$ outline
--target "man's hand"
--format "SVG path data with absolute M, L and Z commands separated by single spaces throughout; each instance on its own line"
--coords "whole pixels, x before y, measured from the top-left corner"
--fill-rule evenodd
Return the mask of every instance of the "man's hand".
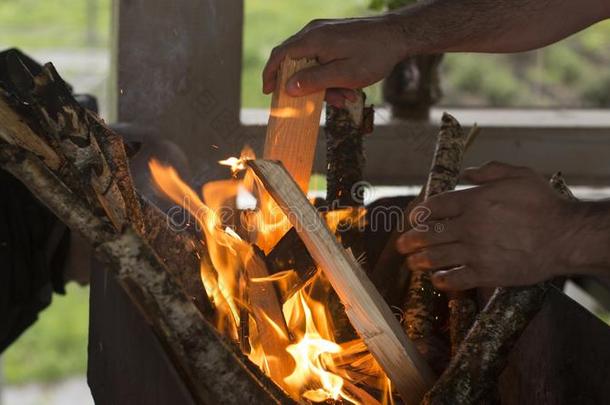
M 263 72 L 263 91 L 267 94 L 271 93 L 275 87 L 277 73 L 281 62 L 287 55 L 294 59 L 303 58 L 317 59 L 320 65 L 302 71 L 294 75 L 287 83 L 287 93 L 293 96 L 301 96 L 327 89 L 327 102 L 337 106 L 342 106 L 345 99 L 353 97 L 353 89 L 363 88 L 376 82 L 388 75 L 393 67 L 406 56 L 405 43 L 399 23 L 394 23 L 391 15 L 359 19 L 317 20 L 311 22 L 299 32 L 274 49 Z
M 346 98 L 354 97 L 353 89 L 366 87 L 387 76 L 395 65 L 409 55 L 449 52 L 481 52 L 504 53 L 534 49 L 557 41 L 594 23 L 610 16 L 610 8 L 608 0 L 586 0 L 576 1 L 550 0 L 542 7 L 539 0 L 431 0 L 416 3 L 387 15 L 354 19 L 316 20 L 273 50 L 263 74 L 263 90 L 267 95 L 274 90 L 277 71 L 282 60 L 287 56 L 294 58 L 315 58 L 322 66 L 304 70 L 287 83 L 287 93 L 293 96 L 300 96 L 327 89 L 327 101 L 336 106 L 342 106 Z
M 480 186 L 465 190 L 445 193 L 431 198 L 423 204 L 430 212 L 425 233 L 414 229 L 405 233 L 397 242 L 398 251 L 407 255 L 410 268 L 434 272 L 431 279 L 437 288 L 444 290 L 461 290 L 476 287 L 512 286 L 533 284 L 556 276 L 602 268 L 608 264 L 606 243 L 610 237 L 601 232 L 602 224 L 593 217 L 593 207 L 561 198 L 549 185 L 547 181 L 529 169 L 498 163 L 490 163 L 478 168 L 465 170 L 464 179 Z

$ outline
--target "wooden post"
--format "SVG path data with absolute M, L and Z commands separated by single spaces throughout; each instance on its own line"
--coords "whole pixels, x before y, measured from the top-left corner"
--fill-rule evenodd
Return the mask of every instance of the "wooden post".
M 353 326 L 360 335 L 373 355 L 396 387 L 402 398 L 409 404 L 418 403 L 434 381 L 433 373 L 417 351 L 413 343 L 408 340 L 390 309 L 351 254 L 343 249 L 315 209 L 309 202 L 296 183 L 281 164 L 263 160 L 251 160 L 248 164 L 292 223 L 314 259 L 324 272 L 346 308 L 346 312 Z
M 320 123 L 320 119 L 324 96 L 324 91 L 297 98 L 289 96 L 285 90 L 287 80 L 298 71 L 316 65 L 315 61 L 306 59 L 294 60 L 286 58 L 281 65 L 273 96 L 263 155 L 264 159 L 281 161 L 302 190 L 306 193 L 313 164 Z

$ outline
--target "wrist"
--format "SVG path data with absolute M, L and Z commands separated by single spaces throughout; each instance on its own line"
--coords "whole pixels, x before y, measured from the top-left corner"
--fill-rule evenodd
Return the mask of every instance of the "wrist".
M 564 270 L 562 275 L 596 275 L 609 274 L 610 270 L 610 205 L 605 202 L 590 202 L 577 201 L 569 203 L 564 242 L 562 249 L 564 258 Z

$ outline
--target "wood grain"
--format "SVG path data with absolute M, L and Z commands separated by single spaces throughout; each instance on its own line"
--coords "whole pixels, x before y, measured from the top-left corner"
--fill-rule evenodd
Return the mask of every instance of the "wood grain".
M 295 365 L 293 358 L 285 349 L 291 343 L 289 331 L 282 310 L 282 306 L 273 282 L 255 280 L 266 278 L 270 275 L 260 250 L 254 247 L 245 262 L 246 273 L 248 278 L 248 295 L 252 313 L 256 322 L 259 340 L 268 358 L 270 374 L 273 380 L 282 385 L 284 378 L 290 375 L 294 369 Z
M 302 191 L 307 192 L 314 159 L 319 130 L 321 113 L 324 97 L 324 91 L 297 98 L 288 95 L 285 90 L 287 80 L 298 71 L 310 67 L 315 66 L 317 62 L 305 59 L 293 60 L 288 58 L 283 61 L 278 75 L 276 87 L 273 95 L 263 154 L 264 159 L 281 161 L 300 187 Z
M 316 210 L 309 202 L 296 183 L 280 163 L 262 160 L 251 160 L 248 164 L 290 220 L 315 260 L 324 272 L 345 306 L 347 315 L 373 355 L 391 380 L 405 402 L 409 404 L 418 403 L 434 381 L 433 373 L 404 333 L 388 306 L 353 257 L 341 247 Z

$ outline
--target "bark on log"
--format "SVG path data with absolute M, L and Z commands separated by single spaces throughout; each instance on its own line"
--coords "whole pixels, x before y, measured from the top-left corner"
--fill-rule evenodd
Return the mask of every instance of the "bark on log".
M 363 146 L 363 136 L 373 131 L 374 111 L 372 107 L 365 107 L 366 95 L 359 89 L 356 101 L 346 101 L 345 108 L 339 108 L 328 104 L 326 108 L 326 120 L 325 127 L 327 150 L 327 203 L 331 209 L 353 207 L 359 207 L 363 205 L 363 190 L 357 187 L 362 186 L 365 157 Z
M 48 139 L 52 138 L 61 153 L 76 169 L 81 178 L 81 182 L 84 188 L 91 186 L 99 203 L 116 229 L 120 230 L 126 223 L 127 216 L 125 202 L 106 160 L 100 149 L 91 127 L 95 124 L 86 110 L 79 105 L 72 95 L 69 87 L 58 74 L 52 64 L 46 64 L 38 74 L 33 75 L 21 60 L 9 58 L 10 73 L 13 78 L 12 83 L 19 101 L 27 105 L 27 111 Z
M 13 109 L 9 104 L 10 95 L 0 88 L 0 122 L 2 122 L 0 129 L 0 139 L 10 144 L 16 145 L 35 154 L 53 171 L 58 171 L 61 167 L 63 163 L 61 157 L 42 139 L 35 135 L 33 131 Z
M 454 189 L 458 181 L 467 140 L 466 135 L 457 121 L 451 116 L 445 113 L 442 118 L 442 125 L 439 133 L 434 157 L 425 191 L 424 200 L 437 194 Z M 424 350 L 427 345 L 425 340 L 432 339 L 439 327 L 438 306 L 442 305 L 441 294 L 434 289 L 431 282 L 429 273 L 421 271 L 412 271 L 407 301 L 404 307 L 406 332 L 413 339 L 422 339 Z M 466 330 L 470 327 L 476 313 L 476 306 L 472 292 L 450 294 L 450 313 L 450 335 L 452 339 L 452 347 L 457 347 Z
M 355 101 L 346 100 L 344 109 L 327 104 L 325 129 L 327 150 L 327 190 L 326 201 L 328 210 L 357 209 L 362 208 L 364 204 L 365 185 L 363 181 L 363 172 L 365 160 L 363 145 L 363 136 L 373 130 L 374 108 L 365 106 L 366 96 L 362 90 L 357 90 L 357 97 Z M 354 339 L 356 334 L 347 318 L 344 308 L 335 292 L 331 291 L 327 301 L 335 328 L 337 342 L 346 342 Z M 338 225 L 336 234 L 345 248 L 350 249 L 356 258 L 360 258 L 364 253 L 363 233 L 356 223 L 351 225 L 345 221 L 346 227 L 342 222 Z
M 96 249 L 96 254 L 107 263 L 126 287 L 129 295 L 162 341 L 193 394 L 202 403 L 207 403 L 211 400 L 226 403 L 294 403 L 284 393 L 253 366 L 249 366 L 247 360 L 227 342 L 223 340 L 172 278 L 170 270 L 165 266 L 145 240 L 129 227 L 118 234 L 105 222 L 93 214 L 81 198 L 73 193 L 34 155 L 15 146 L 3 144 L 0 148 L 0 165 L 24 183 L 36 197 L 73 230 L 81 233 Z
M 142 210 L 133 182 L 129 166 L 129 162 L 122 137 L 105 127 L 101 119 L 94 114 L 88 111 L 88 116 L 91 124 L 90 128 L 96 139 L 110 168 L 112 174 L 115 178 L 116 183 L 125 203 L 126 214 L 128 219 L 131 224 L 140 234 L 144 235 L 146 231 Z
M 426 405 L 448 404 L 475 404 L 486 403 L 493 399 L 498 380 L 507 363 L 507 357 L 515 343 L 529 323 L 541 308 L 547 292 L 551 286 L 551 281 L 531 286 L 498 288 L 486 306 L 479 314 L 475 322 L 447 368 L 431 391 L 427 393 L 422 403 Z M 565 198 L 575 199 L 559 172 L 550 181 L 551 186 Z
M 184 292 L 207 319 L 211 320 L 214 315 L 214 309 L 207 296 L 203 285 L 200 271 L 201 259 L 208 254 L 199 237 L 189 231 L 177 231 L 173 229 L 171 221 L 164 213 L 151 203 L 144 199 L 140 199 L 143 210 L 143 218 L 146 229 L 145 237 L 157 254 L 159 258 L 168 269 L 174 278 L 180 285 Z

